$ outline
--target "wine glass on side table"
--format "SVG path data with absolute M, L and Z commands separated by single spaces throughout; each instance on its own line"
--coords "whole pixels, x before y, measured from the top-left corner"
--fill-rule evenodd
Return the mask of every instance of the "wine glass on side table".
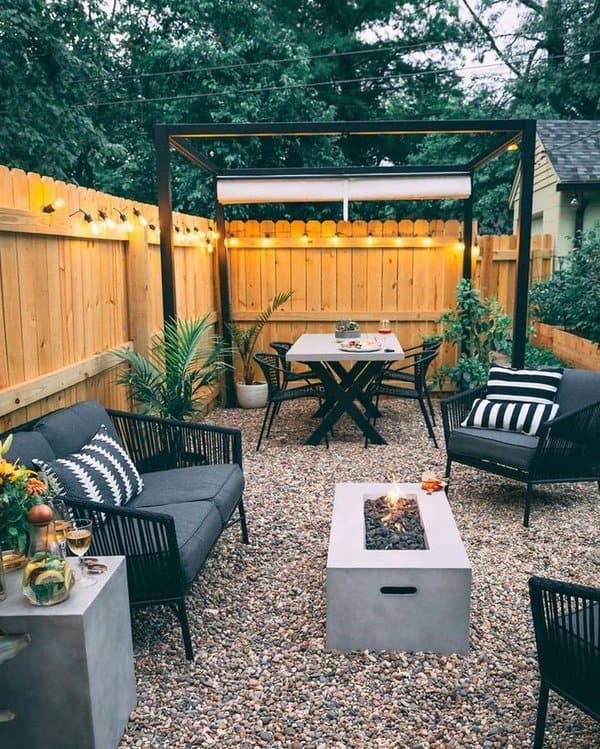
M 73 520 L 71 526 L 66 530 L 65 537 L 66 542 L 69 549 L 72 553 L 79 557 L 80 576 L 77 581 L 80 586 L 85 587 L 96 584 L 97 581 L 88 575 L 86 566 L 84 562 L 83 557 L 90 547 L 92 540 L 92 521 L 88 519 L 79 518 Z

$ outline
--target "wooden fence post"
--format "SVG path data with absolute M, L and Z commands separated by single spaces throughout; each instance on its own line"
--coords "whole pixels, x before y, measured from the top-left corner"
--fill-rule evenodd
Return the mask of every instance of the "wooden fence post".
M 152 333 L 152 321 L 150 317 L 150 306 L 148 302 L 149 284 L 149 247 L 147 239 L 147 228 L 137 224 L 130 233 L 127 252 L 128 262 L 127 270 L 128 278 L 129 337 L 133 342 L 134 350 L 143 355 L 147 354 Z

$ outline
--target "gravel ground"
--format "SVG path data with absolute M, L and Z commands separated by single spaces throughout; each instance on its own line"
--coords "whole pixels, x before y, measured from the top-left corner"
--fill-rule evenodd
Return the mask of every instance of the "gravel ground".
M 178 624 L 167 609 L 137 611 L 133 621 L 138 703 L 120 747 L 284 747 L 292 749 L 377 749 L 516 748 L 532 746 L 538 679 L 527 587 L 531 573 L 589 584 L 600 584 L 600 503 L 595 485 L 557 485 L 537 491 L 529 530 L 522 527 L 523 486 L 455 465 L 450 502 L 473 568 L 471 648 L 468 656 L 368 651 L 346 654 L 325 651 L 325 571 L 330 518 L 335 482 L 398 479 L 417 482 L 424 467 L 444 472 L 445 452 L 434 448 L 424 429 L 417 404 L 385 402 L 386 418 L 378 423 L 390 444 L 365 449 L 353 424 L 341 424 L 329 449 L 301 445 L 311 428 L 310 403 L 285 404 L 270 436 L 257 454 L 254 449 L 263 411 L 216 410 L 209 421 L 242 428 L 244 437 L 247 512 L 252 545 L 243 547 L 236 527 L 223 535 L 192 590 L 188 606 L 196 656 L 190 664 L 184 658 Z M 556 696 L 551 694 L 545 748 L 568 749 L 600 747 L 600 726 Z

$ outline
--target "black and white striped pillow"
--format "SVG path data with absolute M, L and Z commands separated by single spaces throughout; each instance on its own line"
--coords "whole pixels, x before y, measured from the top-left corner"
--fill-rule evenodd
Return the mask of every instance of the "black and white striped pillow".
M 83 446 L 79 452 L 52 461 L 34 460 L 35 465 L 45 472 L 55 477 L 62 492 L 68 496 L 116 506 L 124 504 L 142 491 L 143 481 L 135 466 L 121 445 L 110 436 L 103 424 L 89 443 Z
M 521 402 L 506 402 L 492 401 L 485 399 L 476 399 L 467 417 L 460 425 L 466 427 L 475 427 L 523 432 L 532 436 L 537 434 L 542 423 L 555 418 L 559 408 L 558 404 L 531 403 Z
M 563 375 L 562 369 L 548 369 L 544 370 L 524 369 L 513 369 L 501 367 L 491 367 L 489 371 L 486 396 L 488 400 L 553 404 Z

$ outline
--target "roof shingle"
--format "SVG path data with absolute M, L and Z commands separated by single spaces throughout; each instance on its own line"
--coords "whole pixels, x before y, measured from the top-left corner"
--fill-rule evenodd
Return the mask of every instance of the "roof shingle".
M 600 181 L 600 121 L 578 120 L 563 121 L 557 120 L 537 120 L 537 133 L 552 164 L 558 176 L 560 182 L 595 182 Z

